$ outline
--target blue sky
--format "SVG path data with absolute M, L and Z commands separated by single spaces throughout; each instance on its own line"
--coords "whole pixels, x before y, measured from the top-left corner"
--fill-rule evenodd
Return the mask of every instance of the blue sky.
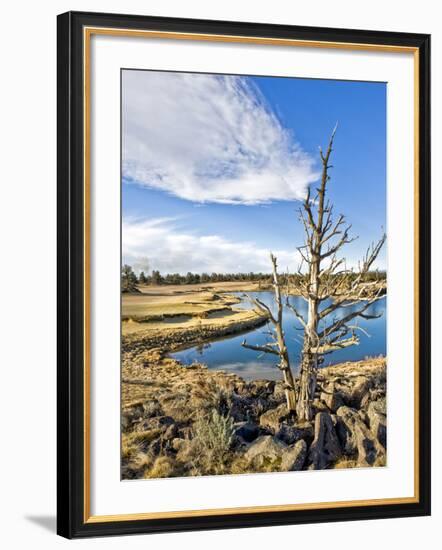
M 268 271 L 268 251 L 272 251 L 279 256 L 280 269 L 296 269 L 299 258 L 295 248 L 303 243 L 303 233 L 296 211 L 308 185 L 317 180 L 319 169 L 318 145 L 325 147 L 336 121 L 338 125 L 333 155 L 329 196 L 335 206 L 335 212 L 344 214 L 359 239 L 347 247 L 345 254 L 349 265 L 355 266 L 372 240 L 378 239 L 386 223 L 386 84 L 269 77 L 233 77 L 141 71 L 123 71 L 123 160 L 122 204 L 123 216 L 123 260 L 139 270 L 159 269 L 163 272 Z M 385 250 L 378 259 L 377 267 L 385 268 Z

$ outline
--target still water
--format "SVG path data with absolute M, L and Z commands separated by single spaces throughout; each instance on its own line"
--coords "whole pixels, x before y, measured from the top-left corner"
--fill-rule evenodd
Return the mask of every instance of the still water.
M 262 326 L 246 333 L 212 341 L 212 342 L 175 353 L 173 356 L 184 364 L 199 362 L 206 364 L 211 369 L 222 370 L 235 373 L 247 380 L 262 378 L 275 380 L 280 378 L 280 372 L 276 367 L 276 356 L 261 353 L 243 348 L 240 343 L 246 338 L 249 344 L 264 345 L 270 338 L 265 332 L 269 330 L 270 326 Z M 360 339 L 359 345 L 336 351 L 326 356 L 323 366 L 344 361 L 353 361 L 360 360 L 368 356 L 386 355 L 386 297 L 368 307 L 365 313 L 378 315 L 382 314 L 380 318 L 368 320 L 355 318 L 351 323 L 362 328 L 368 335 L 358 329 L 356 332 Z M 292 367 L 294 372 L 298 371 L 303 334 L 300 323 L 289 309 L 284 308 L 284 329 Z M 259 299 L 275 311 L 275 304 L 274 297 L 272 292 L 249 293 Z M 290 300 L 297 309 L 306 316 L 306 303 L 301 297 L 291 297 Z M 242 303 L 234 307 L 252 308 L 250 303 L 245 297 Z M 345 314 L 351 312 L 351 307 L 346 307 Z M 329 304 L 325 302 L 320 309 L 325 307 Z M 335 314 L 336 319 L 339 315 L 338 310 Z M 237 296 L 244 296 L 240 292 Z

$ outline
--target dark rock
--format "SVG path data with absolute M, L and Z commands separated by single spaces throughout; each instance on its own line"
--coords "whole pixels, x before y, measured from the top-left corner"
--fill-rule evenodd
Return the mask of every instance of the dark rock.
M 307 454 L 307 443 L 303 440 L 299 440 L 294 446 L 290 448 L 285 451 L 282 457 L 281 464 L 281 471 L 297 471 L 302 470 L 304 465 Z
M 281 381 L 277 381 L 275 384 L 273 392 L 273 397 L 276 402 L 281 403 L 285 401 L 286 397 L 284 387 L 284 383 Z
M 168 426 L 163 435 L 162 434 L 163 439 L 167 440 L 171 440 L 178 436 L 178 429 L 177 424 L 174 423 L 169 425 Z
M 320 412 L 330 412 L 329 408 L 327 406 L 324 402 L 317 398 L 314 398 L 312 402 L 312 406 L 315 411 L 319 413 Z
M 285 403 L 278 406 L 277 408 L 269 410 L 260 416 L 260 425 L 271 430 L 273 434 L 274 433 L 278 432 L 281 423 L 287 418 L 288 414 L 288 410 Z
M 292 425 L 283 422 L 279 427 L 279 429 L 275 435 L 278 439 L 282 441 L 288 445 L 291 445 L 300 439 L 300 431 L 298 430 Z
M 143 416 L 144 411 L 142 405 L 136 405 L 138 406 L 131 407 L 122 411 L 121 418 L 121 428 L 125 431 L 131 428 L 133 424 L 139 421 Z
M 178 437 L 179 437 L 186 440 L 190 440 L 192 437 L 192 428 L 188 426 L 184 426 L 186 427 L 181 427 L 178 432 Z
M 258 436 L 260 432 L 259 427 L 255 424 L 251 422 L 245 422 L 237 428 L 234 433 L 234 436 L 241 438 L 245 442 L 249 443 L 255 440 Z
M 342 454 L 340 443 L 335 431 L 332 419 L 329 413 L 322 412 L 317 414 L 315 418 L 315 436 L 309 452 L 309 459 L 312 469 L 326 469 L 331 463 L 336 461 Z
M 346 379 L 341 378 L 335 382 L 335 390 L 338 392 L 342 399 L 344 404 L 353 408 L 360 408 L 362 400 L 368 391 L 373 387 L 374 383 L 373 379 L 360 375 Z
M 366 411 L 362 409 L 361 409 L 357 411 L 357 412 L 360 418 L 364 423 L 364 424 L 368 425 L 369 421 L 369 419 Z
M 376 460 L 386 453 L 385 451 L 354 409 L 344 406 L 337 411 L 338 420 L 337 431 L 345 454 L 349 456 L 357 456 L 358 466 L 372 466 Z
M 336 412 L 338 408 L 344 405 L 343 399 L 340 393 L 336 389 L 334 383 L 328 385 L 327 390 L 320 393 L 320 400 L 323 401 L 328 408 L 332 412 Z
M 282 422 L 279 429 L 276 434 L 276 437 L 284 442 L 288 445 L 291 445 L 297 441 L 302 439 L 312 442 L 314 435 L 314 429 L 312 423 L 308 422 L 299 422 L 294 424 L 290 424 L 286 422 Z
M 365 394 L 361 400 L 360 404 L 360 408 L 363 409 L 367 409 L 368 405 L 373 401 L 377 401 L 381 399 L 385 399 L 385 395 L 386 391 L 384 386 L 379 388 L 375 387 L 375 388 L 371 389 Z
M 229 412 L 230 415 L 235 421 L 240 422 L 247 421 L 250 415 L 250 411 L 252 407 L 253 399 L 248 396 L 244 395 L 240 395 L 234 393 L 231 398 L 231 402 Z
M 358 450 L 356 437 L 355 434 L 355 426 L 363 423 L 356 410 L 346 406 L 342 406 L 337 412 L 338 421 L 337 424 L 337 433 L 341 443 L 343 451 L 346 455 L 351 456 L 356 455 Z
M 259 468 L 265 465 L 281 463 L 283 454 L 287 448 L 286 444 L 274 437 L 269 435 L 267 436 L 261 436 L 254 441 L 249 447 L 244 456 L 249 461 Z
M 254 397 L 258 397 L 258 396 L 267 398 L 269 396 L 273 393 L 275 385 L 275 381 L 261 380 L 256 380 L 249 383 L 248 386 L 249 393 Z
M 386 448 L 387 440 L 387 433 L 386 416 L 384 412 L 382 412 L 386 410 L 385 403 L 385 399 L 371 402 L 367 409 L 368 424 L 369 422 L 370 429 L 373 434 L 378 440 L 383 447 Z
M 132 413 L 129 411 L 123 411 L 121 415 L 121 428 L 124 432 L 125 431 L 129 430 L 132 426 L 134 418 Z
M 373 383 L 372 380 L 362 376 L 357 377 L 352 386 L 352 390 L 351 395 L 352 397 L 351 402 L 353 406 L 359 408 L 362 399 L 365 393 L 371 388 Z

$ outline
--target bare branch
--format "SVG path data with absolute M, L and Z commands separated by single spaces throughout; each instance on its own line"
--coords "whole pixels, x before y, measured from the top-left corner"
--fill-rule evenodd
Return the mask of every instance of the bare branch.
M 307 328 L 307 323 L 303 316 L 298 311 L 294 305 L 289 302 L 289 298 L 287 296 L 286 302 L 286 306 L 294 313 L 297 318 L 301 323 L 306 330 Z
M 273 315 L 269 307 L 264 303 L 260 300 L 252 297 L 247 294 L 245 294 L 245 295 L 249 301 L 255 305 L 261 312 L 265 314 L 270 318 L 271 322 L 275 324 L 276 320 Z
M 275 355 L 279 355 L 279 354 L 278 350 L 274 349 L 269 344 L 262 346 L 248 344 L 246 340 L 244 340 L 241 344 L 242 347 L 256 351 L 264 353 L 267 353 Z

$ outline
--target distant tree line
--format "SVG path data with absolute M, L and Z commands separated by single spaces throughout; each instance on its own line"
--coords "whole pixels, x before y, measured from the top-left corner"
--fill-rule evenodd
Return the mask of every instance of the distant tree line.
M 272 274 L 259 272 L 239 273 L 197 273 L 189 272 L 184 275 L 177 273 L 173 273 L 161 274 L 159 270 L 153 270 L 149 275 L 142 271 L 137 276 L 133 269 L 130 265 L 126 264 L 122 266 L 122 292 L 133 292 L 137 290 L 137 285 L 175 285 L 198 284 L 225 282 L 237 282 L 246 281 L 268 283 L 272 283 Z M 280 283 L 284 285 L 296 283 L 300 276 L 298 273 L 294 274 L 286 274 L 279 275 Z M 370 271 L 365 274 L 364 278 L 364 282 L 368 282 L 381 279 L 386 277 L 386 272 Z M 356 279 L 357 272 L 353 275 Z

